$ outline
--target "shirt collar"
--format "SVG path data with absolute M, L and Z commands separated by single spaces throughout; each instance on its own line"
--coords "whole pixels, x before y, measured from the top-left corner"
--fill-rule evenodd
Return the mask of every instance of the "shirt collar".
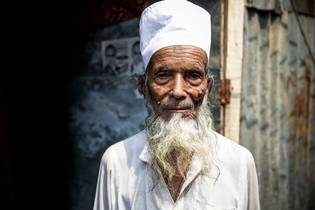
M 191 181 L 200 173 L 202 166 L 201 160 L 198 158 L 194 156 L 190 165 L 190 168 L 187 175 L 188 180 Z M 139 156 L 139 159 L 149 164 L 150 164 L 149 141 L 148 143 L 147 132 L 147 130 L 145 129 L 143 133 L 144 134 L 143 137 L 145 141 L 143 148 Z M 216 144 L 215 142 L 216 140 L 215 136 L 211 136 L 209 140 L 208 138 L 208 141 L 214 140 L 214 142 L 212 142 L 212 146 L 214 147 L 214 155 L 217 155 L 215 150 Z M 215 167 L 213 167 L 210 170 L 210 174 L 211 172 L 212 176 L 217 175 L 218 172 Z M 216 166 L 219 167 L 221 167 L 220 166 L 219 162 L 216 162 Z
M 198 158 L 194 156 L 191 163 L 190 168 L 187 175 L 192 179 L 201 171 L 201 160 Z M 147 132 L 145 129 L 145 134 L 144 138 L 146 138 L 145 141 L 145 143 L 141 152 L 139 156 L 139 159 L 147 163 L 150 163 L 149 143 L 147 137 Z
M 146 128 L 143 132 L 143 138 L 145 138 L 144 145 L 142 150 L 139 156 L 139 159 L 147 163 L 150 163 L 150 157 L 149 148 L 149 144 L 147 136 L 147 131 Z M 200 167 L 201 163 L 199 159 L 197 158 L 193 158 L 192 162 L 193 164 L 194 169 L 198 170 Z
M 144 134 L 146 134 L 142 137 L 145 138 L 145 143 L 141 152 L 139 156 L 139 160 L 140 159 L 145 162 L 148 163 L 150 163 L 149 145 L 147 135 L 147 130 L 144 130 Z

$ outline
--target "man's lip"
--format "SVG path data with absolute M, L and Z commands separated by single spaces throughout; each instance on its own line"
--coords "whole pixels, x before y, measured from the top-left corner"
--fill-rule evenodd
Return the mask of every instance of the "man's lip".
M 167 108 L 164 108 L 164 110 L 171 112 L 182 112 L 191 111 L 191 108 L 182 108 L 171 107 Z
M 191 110 L 185 109 L 169 109 L 166 111 L 176 113 L 184 113 Z

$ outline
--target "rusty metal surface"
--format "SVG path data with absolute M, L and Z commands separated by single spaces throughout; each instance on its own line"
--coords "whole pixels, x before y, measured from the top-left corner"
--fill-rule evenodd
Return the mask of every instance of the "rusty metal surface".
M 278 15 L 272 12 L 261 12 L 255 9 L 248 8 L 245 16 L 244 58 L 242 80 L 240 142 L 251 150 L 255 158 L 259 177 L 261 204 L 261 210 L 306 210 L 315 209 L 315 88 L 315 67 L 298 26 L 296 16 L 290 12 L 283 12 Z M 313 55 L 315 57 L 315 18 L 299 15 L 300 21 Z
M 231 80 L 229 79 L 224 79 L 220 81 L 219 91 L 220 97 L 220 103 L 223 107 L 224 106 L 230 103 L 231 93 Z
M 247 7 L 251 7 L 262 10 L 273 10 L 275 9 L 277 5 L 279 0 L 246 0 L 245 3 Z
M 284 10 L 289 11 L 296 11 L 296 12 L 301 14 L 310 15 L 314 17 L 315 15 L 315 1 L 313 0 L 285 0 L 283 6 Z
M 315 16 L 315 4 L 314 0 L 246 0 L 245 2 L 246 6 L 260 10 L 267 10 L 271 11 L 272 10 L 277 12 L 286 11 L 295 11 L 298 13 L 308 15 Z

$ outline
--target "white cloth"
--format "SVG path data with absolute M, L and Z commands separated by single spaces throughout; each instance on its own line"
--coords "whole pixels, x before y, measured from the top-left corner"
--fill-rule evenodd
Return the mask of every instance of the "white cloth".
M 104 154 L 101 161 L 96 192 L 94 204 L 94 210 L 235 210 L 260 210 L 259 204 L 258 185 L 254 160 L 250 152 L 245 148 L 237 144 L 214 132 L 211 138 L 214 142 L 218 160 L 217 167 L 213 167 L 210 177 L 200 174 L 200 163 L 197 159 L 193 159 L 185 181 L 183 185 L 178 200 L 174 202 L 163 179 L 159 182 L 153 181 L 149 164 L 149 157 L 146 131 L 142 131 L 136 135 L 115 144 L 108 148 Z
M 186 0 L 164 0 L 153 4 L 146 8 L 142 13 L 139 26 L 140 36 L 140 48 L 143 59 L 144 66 L 146 69 L 152 55 L 158 50 L 166 46 L 179 45 L 190 45 L 198 47 L 205 51 L 209 60 L 211 37 L 211 16 L 206 10 Z

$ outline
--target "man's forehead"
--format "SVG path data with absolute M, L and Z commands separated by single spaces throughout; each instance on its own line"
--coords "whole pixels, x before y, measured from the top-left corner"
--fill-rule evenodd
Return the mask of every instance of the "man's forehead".
M 207 63 L 207 56 L 205 52 L 200 48 L 192 46 L 181 45 L 177 45 L 175 46 L 171 46 L 165 47 L 157 51 L 151 58 L 148 68 L 149 69 L 169 68 L 178 67 L 190 69 L 196 68 L 199 69 L 203 69 L 206 67 Z
M 207 55 L 205 51 L 199 47 L 194 46 L 190 45 L 171 45 L 162 48 L 156 51 L 152 56 L 152 57 L 164 55 L 162 54 L 171 54 L 179 55 L 179 53 L 188 53 L 198 56 L 203 56 L 207 57 Z

